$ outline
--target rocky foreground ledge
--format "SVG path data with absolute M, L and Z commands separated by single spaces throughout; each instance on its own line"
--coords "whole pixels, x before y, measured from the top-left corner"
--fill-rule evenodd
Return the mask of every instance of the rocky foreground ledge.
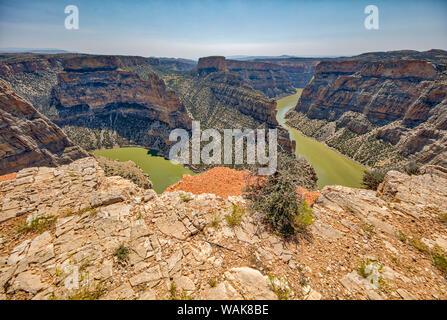
M 441 258 L 447 249 L 447 225 L 444 220 L 447 209 L 447 172 L 432 166 L 425 167 L 422 175 L 410 176 L 390 171 L 377 192 L 336 186 L 325 187 L 312 207 L 317 218 L 309 234 L 286 240 L 271 232 L 258 213 L 249 211 L 243 197 L 221 198 L 211 194 L 193 195 L 182 191 L 168 192 L 158 195 L 152 190 L 141 189 L 131 182 L 120 177 L 106 177 L 94 158 L 85 158 L 57 168 L 44 167 L 23 169 L 11 180 L 0 182 L 0 299 L 310 299 L 447 299 L 446 267 Z

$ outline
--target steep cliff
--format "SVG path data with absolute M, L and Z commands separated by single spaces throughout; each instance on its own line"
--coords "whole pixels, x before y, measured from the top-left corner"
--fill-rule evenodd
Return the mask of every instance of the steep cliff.
M 278 142 L 286 152 L 290 152 L 295 148 L 290 140 L 287 131 L 278 126 L 276 119 L 276 104 L 274 100 L 266 97 L 261 93 L 240 80 L 234 75 L 229 72 L 220 72 L 202 73 L 202 76 L 184 74 L 180 76 L 171 77 L 168 81 L 169 85 L 179 93 L 184 104 L 194 119 L 200 121 L 203 128 L 213 128 L 218 130 L 222 130 L 226 128 L 278 128 Z
M 168 90 L 165 85 L 163 80 L 153 73 L 149 73 L 144 81 L 135 73 L 122 70 L 122 61 L 116 57 L 76 57 L 62 61 L 64 71 L 58 74 L 58 84 L 53 88 L 51 104 L 55 106 L 57 113 L 53 120 L 62 127 L 69 126 L 71 131 L 75 127 L 95 129 L 106 129 L 125 139 L 131 143 L 136 144 L 166 152 L 169 133 L 173 128 L 190 128 L 191 120 L 175 92 Z M 75 141 L 82 145 L 89 144 L 88 136 L 84 136 Z M 106 146 L 103 140 L 102 147 Z
M 316 67 L 320 61 L 329 60 L 325 58 L 276 58 L 274 59 L 257 59 L 254 61 L 261 62 L 265 62 L 279 66 L 280 70 L 286 74 L 289 78 L 292 86 L 295 88 L 304 88 L 311 80 L 314 74 Z
M 80 148 L 74 145 L 66 136 L 63 131 L 36 110 L 33 106 L 13 92 L 5 81 L 0 80 L 0 175 L 17 171 L 30 166 L 55 166 L 69 163 L 77 159 L 87 156 L 87 153 Z
M 276 64 L 256 61 L 248 61 L 226 60 L 225 57 L 214 56 L 208 57 L 200 58 L 197 67 L 198 74 L 202 76 L 215 72 L 228 72 L 231 74 L 236 76 L 238 80 L 242 81 L 256 90 L 263 92 L 266 96 L 271 98 L 282 95 L 291 94 L 295 92 L 294 88 L 290 79 L 286 73 L 282 71 L 280 66 Z
M 167 89 L 163 81 L 156 75 L 155 70 L 185 68 L 196 65 L 188 60 L 147 58 L 135 56 L 101 56 L 78 54 L 37 55 L 33 54 L 0 54 L 0 77 L 10 83 L 13 90 L 35 105 L 38 109 L 61 127 L 75 143 L 87 149 L 108 148 L 125 145 L 136 144 L 160 150 L 163 155 L 167 150 L 166 142 L 170 130 L 177 127 L 189 128 L 191 120 L 174 92 Z
M 447 83 L 447 51 L 434 50 L 426 52 L 401 51 L 386 53 L 372 53 L 346 59 L 323 61 L 318 65 L 312 82 L 306 86 L 294 111 L 288 114 L 289 123 L 300 129 L 306 134 L 323 141 L 355 159 L 372 166 L 390 164 L 394 162 L 405 162 L 411 157 L 420 162 L 447 166 Z

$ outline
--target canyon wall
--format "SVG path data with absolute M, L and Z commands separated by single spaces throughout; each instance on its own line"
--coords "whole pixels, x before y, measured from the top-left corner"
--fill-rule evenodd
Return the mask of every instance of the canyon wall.
M 100 56 L 73 54 L 41 55 L 15 55 L 7 54 L 0 56 L 0 77 L 9 82 L 14 91 L 35 105 L 37 109 L 46 115 L 63 129 L 75 143 L 87 149 L 110 148 L 125 145 L 139 145 L 158 150 L 164 155 L 167 151 L 167 140 L 171 129 L 179 127 L 189 129 L 191 120 L 175 92 L 167 89 L 163 80 L 156 75 L 154 70 L 158 68 L 187 68 L 188 60 L 148 58 L 133 56 Z
M 282 95 L 293 94 L 295 90 L 290 79 L 286 73 L 282 71 L 280 66 L 272 63 L 253 61 L 246 61 L 228 60 L 220 56 L 208 57 L 200 58 L 197 67 L 198 74 L 202 76 L 215 72 L 228 72 L 237 77 L 237 79 L 251 86 L 253 89 L 258 90 L 265 94 L 266 96 L 271 98 Z
M 304 88 L 311 80 L 314 74 L 316 67 L 320 61 L 329 60 L 324 58 L 277 58 L 273 59 L 256 59 L 255 61 L 261 62 L 265 62 L 279 66 L 280 70 L 286 74 L 289 78 L 292 86 L 295 88 Z
M 8 84 L 4 81 L 0 79 L 0 175 L 14 172 L 29 166 L 56 166 L 69 163 L 77 159 L 87 156 L 87 153 L 71 142 L 62 130 L 40 113 L 30 104 L 11 90 Z
M 356 57 L 322 62 L 318 65 L 312 82 L 306 86 L 294 111 L 288 114 L 289 122 L 306 134 L 323 141 L 355 159 L 370 165 L 382 165 L 389 164 L 390 160 L 400 162 L 413 158 L 420 162 L 447 165 L 447 51 L 433 50 L 426 52 L 402 51 L 386 53 L 366 54 Z
M 64 60 L 63 65 L 64 71 L 58 74 L 58 84 L 53 88 L 52 97 L 52 104 L 56 107 L 58 114 L 54 121 L 62 127 L 66 126 L 99 129 L 105 128 L 128 140 L 132 144 L 136 144 L 161 151 L 163 155 L 167 150 L 169 132 L 175 128 L 182 128 L 189 129 L 191 125 L 191 120 L 175 92 L 167 89 L 163 80 L 153 73 L 149 73 L 144 81 L 135 73 L 121 70 L 122 61 L 115 57 L 108 57 L 102 60 L 97 57 L 82 57 Z M 86 138 L 77 139 L 78 143 L 82 144 Z

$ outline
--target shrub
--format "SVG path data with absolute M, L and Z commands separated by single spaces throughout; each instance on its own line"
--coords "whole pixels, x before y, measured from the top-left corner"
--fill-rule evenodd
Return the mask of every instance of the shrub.
M 55 223 L 57 219 L 56 217 L 52 216 L 41 216 L 35 218 L 28 223 L 25 222 L 22 226 L 20 226 L 18 230 L 21 233 L 36 232 L 42 233 L 45 231 L 50 229 Z
M 438 252 L 434 252 L 436 253 L 433 253 L 432 257 L 434 265 L 446 276 L 447 276 L 447 258 L 442 254 Z
M 219 213 L 216 213 L 213 217 L 213 218 L 210 223 L 210 226 L 215 229 L 218 230 L 220 226 L 221 218 Z
M 293 217 L 293 226 L 294 230 L 302 232 L 305 232 L 307 228 L 308 227 L 314 223 L 314 214 L 311 208 L 309 208 L 307 202 L 303 200 L 302 204 L 298 210 L 298 214 Z
M 245 211 L 244 209 L 240 209 L 236 204 L 233 204 L 231 213 L 226 215 L 225 217 L 228 225 L 233 228 L 234 227 L 240 225 L 242 218 L 245 213 Z
M 411 160 L 410 160 L 408 164 L 404 167 L 404 171 L 409 175 L 417 175 L 419 172 L 419 168 L 420 170 L 421 165 L 413 159 Z
M 186 290 L 182 289 L 180 296 L 177 293 L 177 286 L 175 282 L 173 280 L 170 284 L 169 292 L 170 296 L 169 295 L 168 299 L 173 300 L 193 300 L 193 298 L 192 296 L 188 294 Z
M 180 191 L 179 196 L 183 202 L 188 202 L 192 200 L 193 198 L 191 193 L 185 192 L 181 192 Z
M 271 224 L 275 231 L 286 236 L 306 231 L 308 226 L 313 223 L 313 213 L 306 203 L 301 201 L 298 197 L 296 189 L 300 182 L 299 171 L 297 171 L 297 164 L 294 158 L 290 156 L 283 156 L 278 159 L 278 167 L 276 173 L 265 178 L 255 178 L 251 177 L 247 189 L 247 197 L 252 200 L 252 209 L 264 214 L 266 218 Z
M 96 300 L 100 298 L 106 291 L 103 287 L 102 282 L 99 282 L 94 288 L 90 289 L 86 287 L 78 290 L 68 297 L 69 300 Z
M 387 171 L 384 169 L 374 169 L 370 171 L 366 170 L 365 169 L 362 180 L 362 184 L 365 188 L 373 190 L 377 190 L 378 187 L 383 181 Z
M 267 276 L 269 279 L 272 291 L 275 293 L 279 300 L 288 300 L 292 292 L 289 288 L 287 281 L 285 278 L 278 278 L 272 275 Z
M 114 255 L 116 258 L 117 256 L 118 261 L 122 262 L 126 262 L 128 260 L 129 250 L 129 249 L 122 244 L 115 250 Z
M 208 281 L 208 285 L 209 284 L 211 288 L 213 288 L 217 286 L 217 280 L 213 279 L 211 279 Z

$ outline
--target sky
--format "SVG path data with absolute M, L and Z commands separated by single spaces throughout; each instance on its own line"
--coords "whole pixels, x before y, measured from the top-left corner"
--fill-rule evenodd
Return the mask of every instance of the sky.
M 174 57 L 196 59 L 203 56 L 216 55 L 231 56 L 235 55 L 264 56 L 290 55 L 299 56 L 348 56 L 366 52 L 410 49 L 422 51 L 434 48 L 447 50 L 447 0 L 406 1 L 392 0 L 352 0 L 305 1 L 291 0 L 131 0 L 126 1 L 70 0 L 0 0 L 0 48 L 54 48 L 84 53 Z M 375 4 L 379 10 L 379 30 L 369 30 L 364 27 L 365 6 Z M 76 5 L 79 10 L 79 30 L 67 30 L 64 24 L 67 14 L 63 12 L 67 5 Z

